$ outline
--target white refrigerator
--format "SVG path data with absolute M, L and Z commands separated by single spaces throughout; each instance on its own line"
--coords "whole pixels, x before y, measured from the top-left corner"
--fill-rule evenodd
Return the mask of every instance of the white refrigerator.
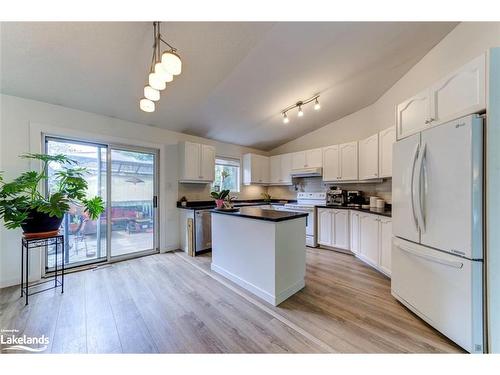
M 391 288 L 393 296 L 428 323 L 466 350 L 473 353 L 483 353 L 483 185 L 483 120 L 477 115 L 472 115 L 427 129 L 395 143 L 393 155 L 392 203 L 393 215 L 392 277 Z

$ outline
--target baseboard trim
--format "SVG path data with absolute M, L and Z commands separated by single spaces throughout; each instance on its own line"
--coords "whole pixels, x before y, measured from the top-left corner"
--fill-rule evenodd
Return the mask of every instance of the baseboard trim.
M 225 277 L 241 287 L 246 289 L 260 298 L 267 302 L 276 306 L 276 296 L 256 286 L 237 276 L 223 268 L 217 265 L 212 262 L 211 265 L 211 269 L 215 272 Z

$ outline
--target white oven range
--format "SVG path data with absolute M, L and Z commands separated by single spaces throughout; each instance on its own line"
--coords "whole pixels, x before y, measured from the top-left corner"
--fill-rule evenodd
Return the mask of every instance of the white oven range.
M 304 212 L 308 213 L 306 224 L 306 245 L 310 247 L 318 247 L 317 238 L 317 222 L 315 205 L 326 205 L 326 192 L 299 192 L 297 195 L 297 202 L 286 204 L 280 209 L 287 211 L 300 212 Z

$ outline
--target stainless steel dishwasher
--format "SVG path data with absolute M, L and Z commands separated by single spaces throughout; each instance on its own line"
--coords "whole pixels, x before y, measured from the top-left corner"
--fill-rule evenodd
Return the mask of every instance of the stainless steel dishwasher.
M 195 254 L 206 251 L 210 250 L 212 246 L 211 239 L 211 209 L 206 209 L 204 210 L 195 210 L 195 221 L 194 225 L 195 239 Z

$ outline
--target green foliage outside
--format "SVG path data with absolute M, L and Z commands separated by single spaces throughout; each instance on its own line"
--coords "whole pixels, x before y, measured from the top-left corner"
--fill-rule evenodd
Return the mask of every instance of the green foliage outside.
M 234 166 L 222 165 L 216 164 L 215 169 L 215 179 L 213 185 L 213 191 L 229 190 L 232 192 L 238 192 L 239 190 L 238 171 L 238 167 Z

